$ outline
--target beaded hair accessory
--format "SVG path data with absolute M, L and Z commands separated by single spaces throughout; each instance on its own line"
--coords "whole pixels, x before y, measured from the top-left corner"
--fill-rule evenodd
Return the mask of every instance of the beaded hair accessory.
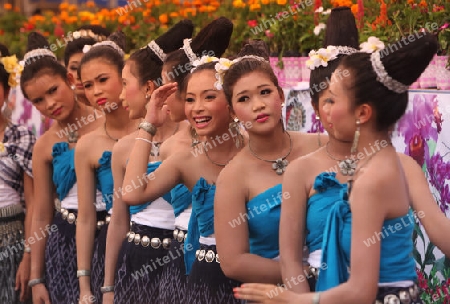
M 53 52 L 46 48 L 38 48 L 40 49 L 35 49 L 26 53 L 23 60 L 25 62 L 29 62 L 27 61 L 33 58 L 38 58 L 48 56 L 46 57 L 51 57 L 55 60 L 57 60 L 57 58 L 54 54 Z
M 98 35 L 91 31 L 92 30 L 88 30 L 82 29 L 84 30 L 81 30 L 73 32 L 71 36 L 73 37 L 73 39 L 87 38 L 91 38 L 95 40 L 97 42 L 99 42 L 107 40 L 107 37 L 102 35 Z
M 153 40 L 144 47 L 141 49 L 145 49 L 147 47 L 155 53 L 163 63 L 167 56 L 164 52 L 154 40 Z
M 107 40 L 109 41 L 105 41 L 99 42 L 91 46 L 89 45 L 85 45 L 83 49 L 83 53 L 86 53 L 92 48 L 100 46 L 108 46 L 114 49 L 115 49 L 123 58 L 125 54 L 124 52 L 115 42 L 111 41 Z
M 351 47 L 345 46 L 328 46 L 326 49 L 322 48 L 318 50 L 311 50 L 309 54 L 309 58 L 306 62 L 306 67 L 312 70 L 321 66 L 325 67 L 328 66 L 328 62 L 335 60 L 340 55 L 350 55 L 359 51 Z
M 19 64 L 17 57 L 14 55 L 6 57 L 2 57 L 0 52 L 0 64 L 2 64 L 4 68 L 9 75 L 8 82 L 9 87 L 14 87 L 18 85 L 17 79 L 21 77 L 18 76 L 22 73 L 23 69 L 23 66 Z
M 219 62 L 215 65 L 216 74 L 216 78 L 217 80 L 214 85 L 218 90 L 222 90 L 223 88 L 223 81 L 225 73 L 229 70 L 232 65 L 237 63 L 245 59 L 251 59 L 263 62 L 268 62 L 262 57 L 251 55 L 244 55 L 246 56 L 239 57 L 233 60 L 230 60 L 226 58 L 220 58 Z
M 191 44 L 192 40 L 193 39 L 184 39 L 183 42 L 183 47 L 180 49 L 183 49 L 186 55 L 191 63 L 199 59 L 193 51 L 190 44 Z
M 394 92 L 400 94 L 405 92 L 408 90 L 409 86 L 402 83 L 396 80 L 389 76 L 381 60 L 380 51 L 375 51 L 377 52 L 372 53 L 370 57 L 373 69 L 377 75 L 377 81 L 384 85 L 385 87 Z

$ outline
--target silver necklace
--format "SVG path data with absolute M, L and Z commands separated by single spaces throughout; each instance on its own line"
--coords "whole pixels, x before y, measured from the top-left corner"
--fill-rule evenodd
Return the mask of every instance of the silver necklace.
M 152 146 L 150 154 L 151 156 L 158 157 L 160 154 L 160 147 L 162 143 L 163 143 L 165 139 L 163 141 L 157 142 L 151 142 Z M 173 133 L 170 135 L 173 136 L 179 129 L 179 123 L 178 123 L 175 128 Z
M 227 163 L 223 164 L 213 161 L 208 154 L 207 150 L 205 146 L 205 144 L 206 143 L 202 142 L 203 146 L 203 150 L 205 151 L 205 154 L 209 161 L 215 165 L 222 167 L 225 167 L 228 163 L 230 161 L 227 161 Z
M 353 157 L 344 159 L 339 159 L 333 156 L 329 151 L 329 141 L 328 141 L 325 147 L 326 152 L 329 157 L 334 160 L 338 162 L 339 168 L 342 175 L 346 176 L 350 176 L 354 175 L 356 168 L 357 164 L 357 160 Z
M 77 143 L 78 137 L 78 132 L 76 131 L 72 131 L 74 132 L 69 131 L 68 134 L 68 135 L 67 139 L 68 143 Z
M 272 163 L 272 168 L 278 175 L 282 175 L 285 171 L 287 166 L 289 163 L 287 159 L 286 159 L 290 154 L 292 150 L 292 145 L 293 147 L 292 140 L 290 135 L 287 131 L 286 134 L 289 136 L 290 146 L 288 153 L 284 156 L 280 158 L 273 160 L 268 160 L 264 159 L 259 156 L 251 149 L 250 139 L 248 145 L 250 151 L 253 156 L 260 160 L 267 162 Z
M 112 140 L 118 142 L 118 139 L 111 137 L 107 131 L 106 126 L 106 122 L 105 120 L 104 126 L 104 130 L 107 136 Z

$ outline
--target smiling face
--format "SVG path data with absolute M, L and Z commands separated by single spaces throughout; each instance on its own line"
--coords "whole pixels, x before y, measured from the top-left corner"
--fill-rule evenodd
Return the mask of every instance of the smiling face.
M 283 97 L 269 76 L 262 72 L 253 72 L 244 75 L 235 82 L 232 93 L 232 103 L 234 112 L 241 122 L 246 123 L 251 122 L 252 126 L 248 131 L 249 133 L 254 132 L 269 131 L 279 125 L 282 115 L 282 107 Z
M 186 91 L 185 113 L 190 123 L 196 129 L 198 136 L 211 136 L 217 134 L 222 134 L 227 132 L 231 119 L 230 112 L 230 108 L 227 102 L 224 94 L 222 90 L 218 90 L 213 86 L 216 81 L 214 70 L 203 70 L 193 74 L 189 80 Z
M 178 91 L 167 98 L 166 103 L 169 116 L 172 121 L 176 122 L 180 122 L 186 119 L 185 110 L 185 104 L 184 100 Z M 169 79 L 171 78 L 167 76 L 174 73 L 174 70 L 170 64 L 164 64 L 161 75 L 163 82 L 161 83 L 166 84 L 174 82 L 174 79 Z
M 132 73 L 131 69 L 134 62 L 128 61 L 125 65 L 122 72 L 122 81 L 123 85 L 122 92 L 120 96 L 120 100 L 122 100 L 122 105 L 129 111 L 129 115 L 130 119 L 135 119 L 145 117 L 146 110 L 145 107 L 147 101 L 145 97 L 146 93 L 146 87 L 139 84 L 139 79 Z
M 51 73 L 47 73 L 43 74 L 40 74 L 25 83 L 24 90 L 28 98 L 41 114 L 49 118 L 57 120 L 64 120 L 69 116 L 72 111 L 75 104 L 73 92 L 66 80 L 62 79 L 59 75 L 55 75 Z
M 117 67 L 116 67 L 105 60 L 99 58 L 95 58 L 83 65 L 81 71 L 81 78 L 85 91 L 86 96 L 92 106 L 98 109 L 116 109 L 120 103 L 119 97 L 122 90 L 122 83 L 121 76 L 117 71 Z
M 67 69 L 69 74 L 71 74 L 73 78 L 75 87 L 75 92 L 77 95 L 84 96 L 85 94 L 83 84 L 82 84 L 78 74 L 78 67 L 84 54 L 82 53 L 74 53 L 70 58 L 68 62 Z

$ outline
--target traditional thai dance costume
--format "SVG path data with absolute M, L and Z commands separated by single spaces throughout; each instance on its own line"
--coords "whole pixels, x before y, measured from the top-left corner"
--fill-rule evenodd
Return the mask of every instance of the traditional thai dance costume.
M 413 214 L 410 209 L 409 212 L 403 216 L 384 221 L 381 233 L 388 233 L 390 226 L 401 228 L 381 239 L 380 268 L 377 298 L 375 303 L 402 303 L 419 304 L 423 303 L 420 298 L 418 288 L 415 284 L 417 277 L 415 269 L 415 262 L 412 254 L 413 248 L 412 236 L 415 222 Z M 345 282 L 349 279 L 351 268 L 350 262 L 352 219 L 347 189 L 342 187 L 339 196 L 335 197 L 334 202 L 328 210 L 323 238 L 321 262 L 327 266 L 320 269 L 316 287 L 316 291 L 324 291 L 337 286 Z M 323 173 L 328 183 L 340 184 L 335 178 L 335 173 Z
M 170 247 L 174 228 L 175 217 L 170 203 L 171 199 L 170 192 L 151 202 L 136 206 L 130 206 L 131 221 L 132 223 L 130 230 L 123 242 L 118 258 L 116 280 L 114 290 L 114 301 L 117 303 L 134 303 L 139 304 L 154 303 L 158 303 L 160 281 L 164 265 L 170 262 L 172 258 L 167 255 Z M 147 165 L 147 175 L 154 171 L 160 166 L 161 162 L 154 162 Z
M 19 299 L 20 291 L 15 290 L 15 284 L 16 274 L 24 253 L 24 183 L 23 185 L 24 173 L 32 177 L 32 150 L 36 140 L 31 131 L 24 127 L 8 123 L 5 129 L 3 142 L 0 145 L 0 303 L 19 303 Z
M 50 233 L 46 244 L 45 257 L 45 272 L 46 284 L 52 304 L 59 304 L 76 303 L 79 298 L 79 286 L 76 274 L 77 270 L 76 243 L 75 235 L 78 204 L 77 188 L 74 161 L 74 149 L 70 149 L 67 141 L 54 144 L 52 153 L 53 161 L 53 182 L 56 188 L 57 195 L 61 205 L 52 222 L 51 225 L 57 228 Z M 105 205 L 102 201 L 101 193 L 97 191 L 95 204 L 97 212 L 97 219 L 104 219 L 106 214 L 105 209 Z M 101 220 L 96 223 L 99 228 L 104 221 Z
M 200 178 L 194 187 L 192 193 L 192 212 L 188 229 L 188 236 L 185 242 L 185 259 L 187 271 L 189 275 L 187 290 L 186 303 L 195 304 L 213 304 L 241 303 L 243 302 L 234 298 L 233 289 L 241 284 L 237 281 L 227 278 L 220 267 L 220 259 L 216 249 L 216 241 L 214 235 L 214 197 L 216 188 L 215 184 L 211 185 L 203 178 Z

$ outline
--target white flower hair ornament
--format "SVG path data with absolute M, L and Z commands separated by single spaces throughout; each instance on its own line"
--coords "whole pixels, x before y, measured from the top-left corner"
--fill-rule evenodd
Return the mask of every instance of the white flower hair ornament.
M 258 56 L 250 55 L 244 55 L 246 56 L 239 57 L 233 60 L 230 60 L 226 58 L 220 58 L 218 64 L 217 62 L 215 66 L 216 74 L 216 78 L 217 80 L 214 85 L 217 90 L 222 90 L 223 88 L 223 82 L 225 73 L 229 70 L 232 65 L 237 63 L 245 59 L 251 59 L 260 61 L 264 62 L 264 61 L 268 62 L 263 58 Z
M 309 58 L 306 62 L 306 66 L 311 70 L 313 70 L 321 66 L 325 67 L 328 66 L 328 62 L 333 60 L 336 59 L 339 54 L 339 50 L 337 47 L 333 46 L 328 46 L 326 49 L 322 48 L 316 51 L 315 50 L 311 50 L 309 54 Z
M 366 53 L 373 53 L 377 51 L 381 50 L 385 48 L 385 44 L 380 40 L 377 37 L 371 36 L 368 39 L 368 41 L 361 44 L 360 45 L 361 50 L 359 51 Z
M 219 60 L 220 59 L 216 57 L 212 57 L 205 55 L 206 56 L 202 56 L 201 58 L 194 61 L 192 63 L 193 68 L 189 71 L 192 73 L 193 72 L 201 65 L 212 62 L 218 62 Z

